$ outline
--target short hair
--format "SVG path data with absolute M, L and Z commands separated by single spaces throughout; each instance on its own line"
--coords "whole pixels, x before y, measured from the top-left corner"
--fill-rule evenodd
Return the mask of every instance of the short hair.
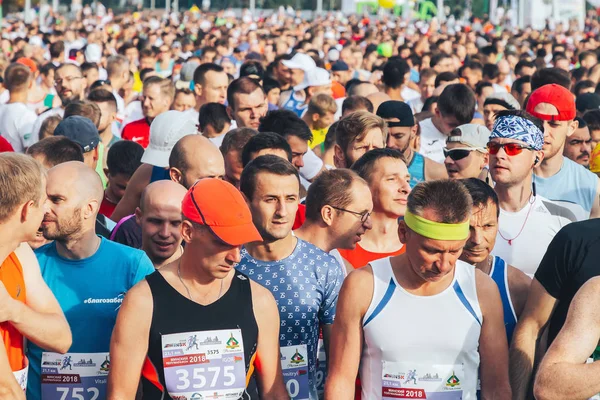
M 419 80 L 419 82 L 422 82 L 434 76 L 437 76 L 437 72 L 434 70 L 430 68 L 427 68 L 420 71 Z
M 487 78 L 491 80 L 497 79 L 500 75 L 500 71 L 498 65 L 488 63 L 483 66 L 483 68 L 482 72 L 483 78 Z
M 220 150 L 224 157 L 227 154 L 231 151 L 238 151 L 239 153 L 240 163 L 241 161 L 243 165 L 242 156 L 242 152 L 245 146 L 252 137 L 258 133 L 257 131 L 251 128 L 243 127 L 245 128 L 237 128 L 230 131 L 226 133 L 221 144 Z
M 404 162 L 404 158 L 401 152 L 397 149 L 385 148 L 380 149 L 374 149 L 367 152 L 354 162 L 351 168 L 354 171 L 363 179 L 369 183 L 375 166 L 380 159 L 387 158 L 391 158 L 400 160 Z
M 252 155 L 264 149 L 280 149 L 285 151 L 288 157 L 288 161 L 292 161 L 292 153 L 290 145 L 287 142 L 281 135 L 271 132 L 260 132 L 249 139 L 242 151 L 242 163 L 245 168 L 250 163 Z
M 595 89 L 596 85 L 593 81 L 589 80 L 582 80 L 578 82 L 574 85 L 573 92 L 575 96 L 579 96 L 580 95 L 582 90 L 591 88 Z
M 252 200 L 256 186 L 256 177 L 261 173 L 268 173 L 280 176 L 288 176 L 292 175 L 296 177 L 300 186 L 300 181 L 298 171 L 290 162 L 280 157 L 273 155 L 263 155 L 253 160 L 244 167 L 240 180 L 240 191 L 245 195 L 247 199 Z
M 468 190 L 463 183 L 458 180 L 436 180 L 419 183 L 409 192 L 407 208 L 410 213 L 422 217 L 425 210 L 433 210 L 436 215 L 436 222 L 454 224 L 466 221 L 470 216 L 472 208 L 472 200 Z
M 515 116 L 523 118 L 528 120 L 534 124 L 541 132 L 544 132 L 544 128 L 543 121 L 535 117 L 524 110 L 503 110 L 495 113 L 496 120 L 499 118 L 509 116 Z
M 118 109 L 116 99 L 113 93 L 105 89 L 99 88 L 90 92 L 88 96 L 88 100 L 94 103 L 109 103 L 115 111 Z
M 433 112 L 432 108 L 433 104 L 437 104 L 439 100 L 439 96 L 430 96 L 423 102 L 422 111 L 431 112 Z M 416 118 L 416 113 L 415 116 Z M 426 119 L 428 118 L 423 118 Z
M 175 99 L 179 94 L 188 95 L 194 95 L 194 93 L 191 89 L 187 88 L 182 88 L 180 89 L 176 89 L 175 92 Z
M 543 68 L 536 71 L 533 75 L 531 79 L 532 92 L 541 87 L 548 84 L 557 84 L 566 88 L 569 90 L 571 89 L 571 80 L 570 76 L 568 72 L 559 68 Z
M 329 150 L 336 142 L 336 130 L 339 123 L 339 121 L 335 121 L 329 128 L 325 137 L 323 144 L 325 150 Z
M 85 62 L 81 64 L 80 68 L 82 72 L 82 73 L 87 71 L 90 70 L 94 69 L 98 71 L 99 71 L 99 67 L 97 63 L 93 62 Z
M 448 58 L 453 58 L 448 54 L 443 52 L 439 52 L 432 55 L 431 54 L 430 61 L 430 68 L 432 68 L 439 64 L 442 60 Z
M 6 89 L 10 92 L 27 90 L 30 81 L 32 77 L 31 70 L 26 66 L 22 64 L 18 63 L 11 63 L 6 69 L 4 73 L 4 85 Z
M 64 136 L 50 136 L 39 141 L 28 148 L 27 154 L 33 157 L 39 155 L 43 156 L 47 164 L 52 167 L 70 161 L 77 161 L 84 162 L 84 157 L 82 148 L 79 144 Z
M 591 51 L 584 51 L 580 53 L 578 57 L 578 60 L 580 63 L 584 61 L 586 57 L 593 57 L 597 59 L 599 59 L 598 58 L 597 54 Z
M 141 164 L 141 159 L 145 149 L 139 144 L 135 142 L 124 140 L 122 140 L 115 143 L 109 148 L 107 156 L 107 167 L 111 177 L 120 174 L 130 178 Z
M 527 75 L 517 78 L 513 83 L 511 89 L 511 91 L 518 92 L 516 93 L 522 94 L 523 92 L 523 88 L 524 84 L 532 82 L 531 81 L 531 76 Z
M 260 121 L 258 132 L 275 132 L 283 137 L 294 136 L 309 142 L 314 138 L 308 126 L 297 114 L 292 111 L 284 109 L 268 111 L 267 113 Z
M 47 137 L 52 137 L 56 128 L 63 118 L 59 114 L 55 115 L 52 115 L 46 118 L 42 123 L 40 127 L 39 136 L 39 140 L 43 139 Z
M 435 80 L 435 87 L 439 87 L 442 83 L 447 82 L 451 82 L 451 81 L 459 79 L 458 75 L 453 72 L 443 72 L 438 75 L 437 76 Z
M 481 48 L 479 52 L 485 56 L 489 56 L 494 54 L 498 54 L 498 52 L 495 46 L 491 45 L 489 45 L 482 48 Z
M 489 87 L 493 88 L 493 84 L 489 82 L 485 81 L 481 81 L 477 83 L 475 88 L 475 92 L 477 96 L 481 96 L 484 88 Z
M 155 56 L 155 54 L 153 50 L 148 48 L 144 49 L 142 49 L 139 53 L 139 58 L 140 60 L 143 58 L 154 58 Z
M 600 109 L 596 110 L 590 110 L 584 113 L 582 117 L 582 118 L 586 123 L 591 131 L 595 131 L 600 130 Z
M 331 113 L 335 114 L 337 111 L 337 105 L 333 97 L 327 94 L 323 93 L 319 93 L 311 98 L 308 105 L 307 112 L 308 116 L 316 113 L 322 116 L 326 115 L 327 113 Z
M 248 60 L 243 63 L 240 68 L 239 77 L 249 77 L 256 76 L 258 80 L 263 80 L 265 74 L 265 70 L 262 64 L 258 61 L 252 60 Z
M 583 118 L 579 117 L 575 117 L 575 119 L 578 123 L 578 129 L 580 129 L 588 127 L 587 123 L 586 122 Z
M 384 120 L 380 117 L 367 111 L 356 111 L 341 118 L 336 129 L 336 144 L 345 152 L 346 152 L 350 144 L 363 138 L 369 130 L 377 128 L 381 129 L 384 139 L 384 143 L 387 136 L 387 125 Z
M 169 156 L 169 167 L 178 169 L 182 174 L 186 174 L 185 173 L 189 167 L 186 156 L 186 151 L 183 140 L 179 139 L 173 147 Z
M 265 76 L 263 80 L 263 89 L 266 94 L 268 94 L 271 90 L 276 89 L 281 89 L 281 87 L 280 83 L 276 80 L 267 76 Z
M 205 77 L 208 72 L 211 71 L 219 73 L 224 71 L 223 67 L 219 65 L 212 63 L 206 63 L 198 66 L 194 72 L 193 80 L 195 84 L 203 86 L 206 82 L 205 81 Z
M 342 105 L 342 115 L 346 114 L 347 111 L 353 112 L 359 110 L 365 110 L 371 113 L 375 112 L 374 111 L 374 107 L 371 101 L 367 98 L 362 96 L 355 95 L 351 96 L 345 98 Z
M 536 68 L 536 66 L 535 62 L 526 60 L 520 60 L 516 65 L 514 71 L 516 75 L 522 75 L 522 72 L 523 68 Z
M 589 72 L 588 68 L 583 67 L 579 67 L 574 69 L 570 71 L 570 75 L 572 79 L 578 82 L 587 77 Z
M 60 40 L 50 44 L 49 49 L 50 54 L 51 58 L 58 58 L 65 50 L 65 46 L 63 41 L 61 40 Z
M 500 211 L 499 200 L 497 194 L 491 186 L 478 178 L 468 178 L 468 179 L 459 180 L 466 188 L 471 196 L 473 207 L 487 207 L 490 202 L 496 207 L 496 216 L 499 217 Z
M 199 125 L 200 131 L 204 131 L 208 125 L 213 127 L 215 131 L 222 132 L 226 125 L 231 123 L 231 120 L 228 114 L 225 106 L 219 103 L 207 103 L 202 105 L 199 111 Z
M 172 80 L 158 76 L 151 76 L 144 80 L 143 85 L 144 87 L 148 87 L 152 85 L 158 85 L 162 96 L 164 96 L 170 99 L 171 104 L 173 100 L 175 95 L 175 87 Z
M 0 153 L 0 185 L 3 189 L 0 192 L 0 218 L 0 222 L 4 222 L 16 212 L 18 207 L 27 202 L 32 201 L 37 205 L 42 195 L 42 180 L 45 175 L 45 171 L 40 163 L 32 158 L 22 154 L 10 152 Z
M 325 171 L 318 176 L 311 184 L 308 189 L 305 202 L 306 208 L 306 219 L 312 221 L 321 221 L 321 210 L 326 204 L 338 208 L 347 208 L 352 201 L 352 182 L 359 181 L 366 182 L 353 171 L 348 169 L 334 169 Z
M 48 75 L 50 71 L 54 71 L 56 70 L 56 66 L 50 62 L 47 62 L 47 63 L 40 66 L 39 70 L 42 75 L 46 76 Z
M 395 89 L 401 87 L 405 82 L 405 75 L 410 72 L 410 65 L 404 60 L 396 58 L 387 61 L 383 67 L 383 74 L 381 79 L 383 84 L 387 87 L 393 88 Z
M 463 66 L 459 69 L 461 73 L 466 69 L 481 71 L 483 71 L 483 65 L 478 61 L 471 60 L 466 62 L 465 62 Z
M 66 105 L 64 111 L 63 120 L 70 116 L 77 115 L 85 117 L 91 120 L 98 129 L 101 117 L 101 111 L 97 104 L 88 100 L 75 100 Z
M 145 68 L 139 71 L 139 73 L 140 81 L 141 79 L 142 83 L 146 80 L 146 76 L 149 74 L 155 73 L 155 70 L 150 68 Z
M 108 58 L 106 67 L 107 75 L 109 79 L 113 76 L 121 74 L 127 70 L 129 65 L 129 60 L 125 56 L 121 55 L 113 55 Z
M 242 77 L 232 81 L 227 89 L 227 98 L 228 104 L 232 109 L 236 108 L 235 100 L 234 98 L 235 94 L 250 94 L 259 89 L 264 95 L 264 91 L 260 85 L 257 80 L 247 77 Z
M 476 100 L 474 93 L 466 84 L 452 84 L 445 87 L 439 98 L 437 108 L 443 116 L 454 116 L 460 125 L 468 123 L 472 121 L 475 112 Z

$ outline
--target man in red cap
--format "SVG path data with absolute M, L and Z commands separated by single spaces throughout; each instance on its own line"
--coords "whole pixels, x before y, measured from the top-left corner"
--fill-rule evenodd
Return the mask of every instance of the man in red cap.
M 571 136 L 577 128 L 575 98 L 569 90 L 557 84 L 549 84 L 541 87 L 533 92 L 527 103 L 527 112 L 542 120 L 544 125 L 544 144 L 543 148 L 544 156 L 540 163 L 535 167 L 535 183 L 537 192 L 547 199 L 557 202 L 573 211 L 578 220 L 583 220 L 600 216 L 600 203 L 598 199 L 600 192 L 600 180 L 596 175 L 580 165 L 563 156 L 563 151 L 567 137 Z
M 255 283 L 233 267 L 240 261 L 240 248 L 244 243 L 263 241 L 252 221 L 252 215 L 240 192 L 231 184 L 215 178 L 201 179 L 189 189 L 182 203 L 183 222 L 180 229 L 187 248 L 181 258 L 161 268 L 134 287 L 127 295 L 121 307 L 112 339 L 110 356 L 111 366 L 108 399 L 130 399 L 136 396 L 140 374 L 146 357 L 155 371 L 149 375 L 144 368 L 143 381 L 143 399 L 180 398 L 205 398 L 209 396 L 250 399 L 281 399 L 287 396 L 281 373 L 279 346 L 279 315 L 274 299 L 268 290 Z

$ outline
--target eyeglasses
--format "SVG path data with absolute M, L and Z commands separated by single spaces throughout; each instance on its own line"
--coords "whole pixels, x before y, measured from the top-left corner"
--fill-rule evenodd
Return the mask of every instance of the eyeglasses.
M 354 215 L 360 218 L 361 223 L 363 223 L 363 224 L 367 221 L 370 216 L 372 212 L 368 211 L 365 211 L 361 213 L 341 208 L 333 206 L 329 206 L 339 211 L 346 212 Z
M 55 79 L 55 86 L 62 85 L 63 81 L 65 81 L 69 83 L 77 79 L 81 79 L 84 77 L 82 76 L 72 76 L 70 77 L 66 77 L 62 79 Z
M 503 148 L 505 152 L 508 156 L 515 156 L 521 153 L 523 149 L 530 150 L 535 150 L 530 146 L 524 145 L 516 143 L 506 143 L 502 144 L 494 142 L 489 142 L 487 146 L 488 151 L 490 155 L 495 155 L 499 152 L 500 148 Z
M 449 149 L 445 148 L 443 149 L 444 157 L 449 157 L 454 161 L 458 161 L 465 158 L 470 155 L 470 152 L 480 150 L 476 148 L 459 148 Z

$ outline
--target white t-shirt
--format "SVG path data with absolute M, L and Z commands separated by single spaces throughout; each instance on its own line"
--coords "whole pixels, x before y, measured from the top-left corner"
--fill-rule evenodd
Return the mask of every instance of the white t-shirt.
M 41 127 L 44 121 L 49 117 L 54 115 L 58 115 L 63 117 L 64 113 L 64 109 L 60 107 L 56 107 L 49 110 L 39 115 L 36 119 L 33 125 L 32 133 L 35 137 L 39 139 L 39 135 Z
M 37 118 L 36 114 L 28 108 L 26 104 L 20 103 L 10 103 L 0 106 L 0 135 L 8 141 L 16 152 L 23 153 L 25 149 L 38 141 L 39 135 L 33 133 L 33 126 Z
M 401 95 L 404 100 L 404 102 L 408 103 L 410 101 L 421 97 L 421 94 L 417 91 L 406 86 L 404 87 L 403 87 L 401 91 Z
M 493 254 L 503 258 L 506 263 L 515 267 L 532 277 L 537 269 L 551 241 L 560 229 L 571 222 L 577 221 L 575 215 L 568 209 L 537 194 L 533 204 L 527 204 L 523 209 L 514 213 L 500 210 L 499 227 Z
M 207 138 L 218 148 L 220 148 L 226 134 L 224 134 L 211 138 Z
M 113 94 L 115 97 L 117 105 L 117 115 L 116 120 L 113 124 L 112 129 L 113 127 L 113 132 L 117 133 L 120 137 L 124 124 L 123 124 L 127 116 L 125 112 L 125 103 L 123 98 L 119 95 L 117 91 L 113 90 Z
M 323 162 L 310 148 L 303 157 L 304 166 L 300 168 L 299 172 L 306 180 L 310 180 L 317 176 L 317 175 L 321 170 L 323 166 Z
M 427 157 L 438 163 L 443 163 L 445 158 L 443 154 L 443 149 L 445 148 L 447 136 L 438 130 L 433 123 L 431 118 L 429 118 L 420 122 L 421 134 L 420 148 L 419 153 L 426 157 Z

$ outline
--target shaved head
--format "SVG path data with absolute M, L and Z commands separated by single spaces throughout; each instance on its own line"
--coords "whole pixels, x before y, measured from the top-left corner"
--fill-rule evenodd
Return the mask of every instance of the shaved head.
M 160 180 L 152 183 L 145 188 L 142 194 L 140 202 L 140 209 L 143 213 L 147 209 L 156 205 L 161 205 L 178 208 L 181 213 L 181 204 L 187 191 L 182 185 L 169 180 Z
M 88 200 L 95 200 L 101 203 L 104 195 L 102 182 L 97 172 L 83 163 L 78 161 L 73 161 L 60 164 L 50 169 L 48 173 L 48 180 L 55 179 L 63 182 L 64 186 L 68 187 L 73 194 L 83 201 Z
M 217 178 L 221 178 L 225 173 L 224 159 L 219 149 L 209 140 L 203 136 L 199 135 L 189 135 L 182 138 L 177 142 L 172 151 L 169 160 L 171 180 L 180 183 L 188 190 L 197 180 L 210 177 Z
M 374 114 L 375 113 L 376 113 L 380 104 L 384 103 L 383 102 L 391 100 L 390 96 L 387 94 L 383 92 L 377 92 L 371 94 L 367 96 L 367 99 L 369 99 L 373 105 Z

